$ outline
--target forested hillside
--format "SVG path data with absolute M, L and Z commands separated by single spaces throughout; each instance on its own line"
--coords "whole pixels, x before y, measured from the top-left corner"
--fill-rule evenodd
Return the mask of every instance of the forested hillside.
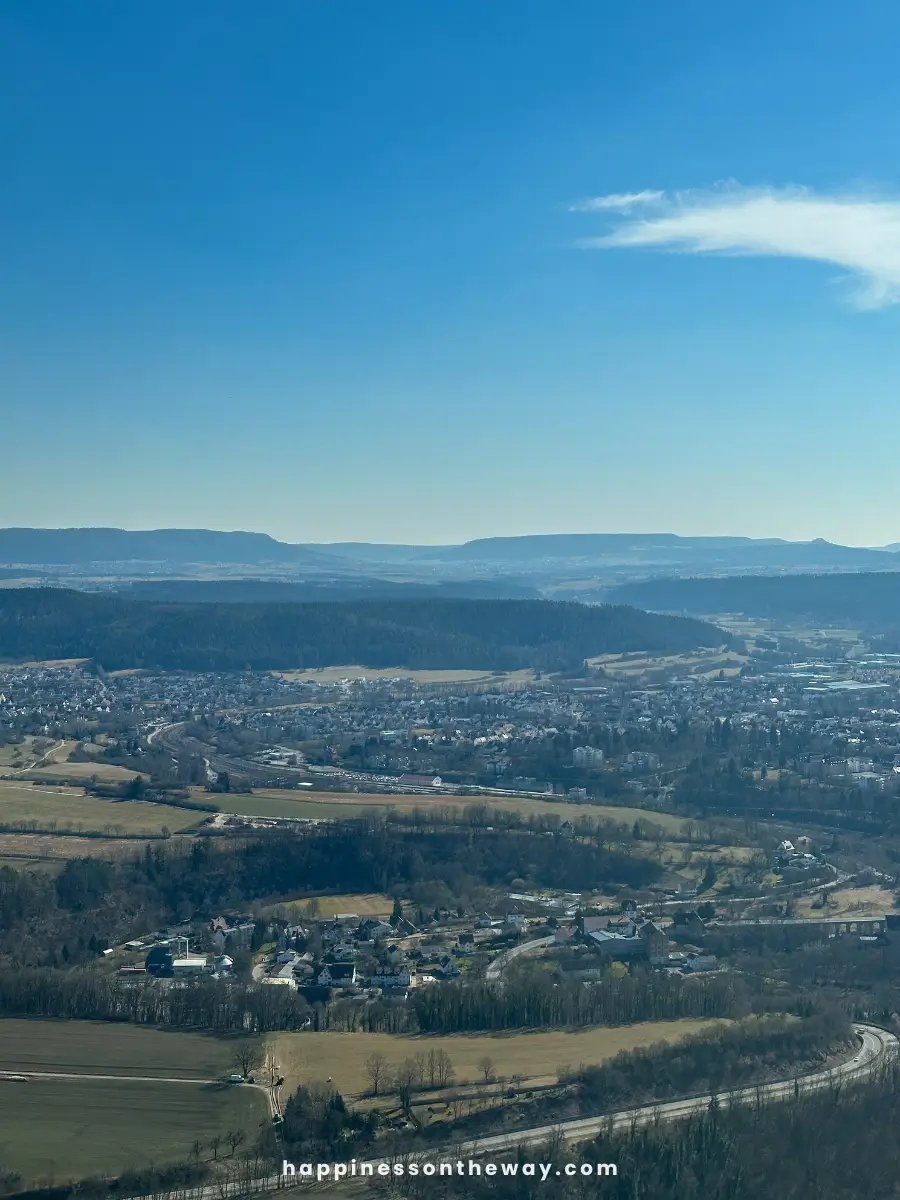
M 526 666 L 555 671 L 579 666 L 586 657 L 602 653 L 641 650 L 673 653 L 729 641 L 717 627 L 694 620 L 653 615 L 626 607 L 596 607 L 536 600 L 434 600 L 280 604 L 158 603 L 50 588 L 0 590 L 0 659 L 89 658 L 108 669 L 149 667 L 206 671 L 313 667 L 354 663 L 372 667 L 516 669 Z
M 144 928 L 167 924 L 181 907 L 210 916 L 224 909 L 239 908 L 267 896 L 290 893 L 298 888 L 341 889 L 349 893 L 385 892 L 432 906 L 441 900 L 474 905 L 481 887 L 501 887 L 515 877 L 532 886 L 591 888 L 603 884 L 644 888 L 660 879 L 661 867 L 647 858 L 631 852 L 627 842 L 614 848 L 605 845 L 608 834 L 599 833 L 589 841 L 548 837 L 539 824 L 533 829 L 501 830 L 471 826 L 420 832 L 398 830 L 366 821 L 316 828 L 301 836 L 285 833 L 255 838 L 238 847 L 212 838 L 194 839 L 189 853 L 162 844 L 129 862 L 71 861 L 57 877 L 0 867 L 0 964 L 56 965 L 79 961 L 92 943 L 115 944 L 133 936 L 135 923 Z
M 900 572 L 868 572 L 820 575 L 766 576 L 736 576 L 728 578 L 660 579 L 622 585 L 611 591 L 610 596 L 616 603 L 631 604 L 661 612 L 702 614 L 735 613 L 778 620 L 809 620 L 817 624 L 847 625 L 872 629 L 886 629 L 900 627 Z

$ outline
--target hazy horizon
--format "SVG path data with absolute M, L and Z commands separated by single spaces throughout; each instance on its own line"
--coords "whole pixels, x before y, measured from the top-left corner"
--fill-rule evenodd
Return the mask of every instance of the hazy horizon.
M 682 532 L 669 529 L 574 529 L 539 531 L 527 531 L 520 533 L 484 533 L 448 541 L 382 539 L 365 539 L 353 537 L 325 541 L 301 537 L 281 536 L 266 528 L 198 526 L 173 524 L 164 526 L 156 525 L 137 526 L 107 525 L 94 525 L 0 526 L 0 532 L 8 530 L 28 530 L 58 532 L 85 530 L 104 530 L 141 533 L 172 531 L 244 534 L 256 534 L 271 537 L 280 542 L 293 545 L 338 546 L 345 545 L 437 548 L 459 546 L 483 540 L 550 537 L 674 537 L 689 540 L 713 540 L 730 539 L 792 543 L 805 543 L 820 541 L 855 549 L 880 549 L 900 545 L 900 540 L 881 543 L 837 542 L 817 535 L 807 538 L 783 538 L 772 534 L 751 535 L 740 533 L 708 533 Z

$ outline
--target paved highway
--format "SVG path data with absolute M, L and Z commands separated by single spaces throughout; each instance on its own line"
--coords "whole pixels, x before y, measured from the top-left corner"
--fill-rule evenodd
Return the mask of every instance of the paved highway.
M 585 1118 L 477 1139 L 462 1146 L 462 1154 L 483 1155 L 543 1141 L 552 1136 L 561 1136 L 565 1141 L 586 1140 L 612 1128 L 620 1129 L 660 1120 L 677 1120 L 708 1108 L 713 1096 L 705 1095 L 625 1110 L 603 1116 Z M 838 1066 L 796 1079 L 792 1078 L 757 1086 L 747 1087 L 719 1097 L 722 1103 L 755 1103 L 759 1097 L 777 1101 L 793 1097 L 796 1089 L 803 1095 L 838 1083 L 865 1080 L 899 1054 L 900 1043 L 895 1035 L 874 1026 L 856 1025 L 861 1044 L 855 1055 Z

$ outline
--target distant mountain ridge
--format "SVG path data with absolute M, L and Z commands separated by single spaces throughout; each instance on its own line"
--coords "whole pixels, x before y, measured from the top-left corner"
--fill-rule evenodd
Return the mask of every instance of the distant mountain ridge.
M 314 569 L 351 569 L 354 564 L 381 565 L 475 564 L 503 569 L 516 562 L 533 566 L 548 562 L 630 563 L 665 568 L 723 570 L 895 569 L 900 564 L 899 545 L 881 549 L 846 547 L 819 539 L 805 542 L 739 537 L 687 537 L 670 533 L 644 534 L 608 533 L 549 534 L 482 538 L 451 546 L 349 543 L 287 543 L 262 533 L 200 529 L 164 529 L 132 531 L 115 528 L 20 528 L 0 528 L 0 567 L 39 566 L 58 567 L 97 563 L 213 564 L 259 566 L 270 564 Z
M 500 561 L 521 561 L 543 559 L 601 560 L 658 562 L 677 566 L 685 562 L 727 569 L 737 564 L 762 568 L 781 567 L 792 568 L 842 566 L 872 567 L 882 564 L 886 570 L 900 562 L 890 551 L 842 546 L 819 539 L 807 542 L 791 542 L 780 539 L 754 539 L 742 537 L 689 537 L 665 534 L 568 534 L 476 539 L 460 547 L 440 548 L 433 553 L 435 557 L 465 561 L 489 560 Z
M 603 602 L 606 587 L 643 578 L 843 571 L 890 571 L 900 569 L 900 552 L 839 545 L 824 540 L 786 541 L 776 538 L 690 538 L 674 533 L 633 534 L 623 533 L 528 534 L 514 538 L 477 538 L 457 546 L 390 545 L 371 542 L 285 542 L 263 533 L 209 529 L 46 529 L 0 528 L 0 576 L 22 576 L 57 582 L 61 578 L 91 589 L 103 578 L 187 577 L 202 580 L 213 575 L 310 584 L 334 584 L 333 594 L 321 599 L 336 599 L 338 582 L 347 597 L 384 591 L 385 583 L 421 588 L 443 582 L 506 581 L 505 596 L 524 596 L 529 588 L 552 599 Z M 459 595 L 499 595 L 469 588 Z M 585 581 L 594 580 L 594 590 L 583 590 Z
M 167 529 L 131 531 L 114 528 L 74 528 L 62 529 L 2 528 L 0 532 L 0 563 L 11 565 L 32 564 L 57 566 L 96 562 L 128 562 L 241 563 L 279 562 L 314 563 L 321 562 L 324 556 L 304 547 L 281 542 L 266 534 L 238 531 L 217 531 L 202 529 Z

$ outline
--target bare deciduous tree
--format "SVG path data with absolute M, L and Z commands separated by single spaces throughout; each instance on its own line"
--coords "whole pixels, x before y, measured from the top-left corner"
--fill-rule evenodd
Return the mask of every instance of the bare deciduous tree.
M 407 1058 L 398 1066 L 395 1077 L 395 1085 L 401 1105 L 405 1111 L 409 1109 L 412 1091 L 423 1082 L 419 1066 L 415 1059 Z
M 442 1088 L 447 1086 L 451 1081 L 455 1074 L 451 1059 L 445 1050 L 441 1049 L 434 1052 L 435 1058 L 435 1079 L 437 1086 Z
M 365 1074 L 370 1083 L 373 1095 L 378 1096 L 381 1088 L 387 1079 L 388 1065 L 387 1060 L 383 1054 L 376 1052 L 369 1056 L 364 1063 Z
M 226 1137 L 231 1153 L 232 1158 L 238 1148 L 246 1139 L 246 1133 L 242 1130 L 232 1130 L 227 1133 Z
M 232 1063 L 245 1079 L 258 1067 L 263 1064 L 263 1052 L 261 1044 L 254 1040 L 246 1040 L 239 1043 L 234 1047 L 232 1055 Z

